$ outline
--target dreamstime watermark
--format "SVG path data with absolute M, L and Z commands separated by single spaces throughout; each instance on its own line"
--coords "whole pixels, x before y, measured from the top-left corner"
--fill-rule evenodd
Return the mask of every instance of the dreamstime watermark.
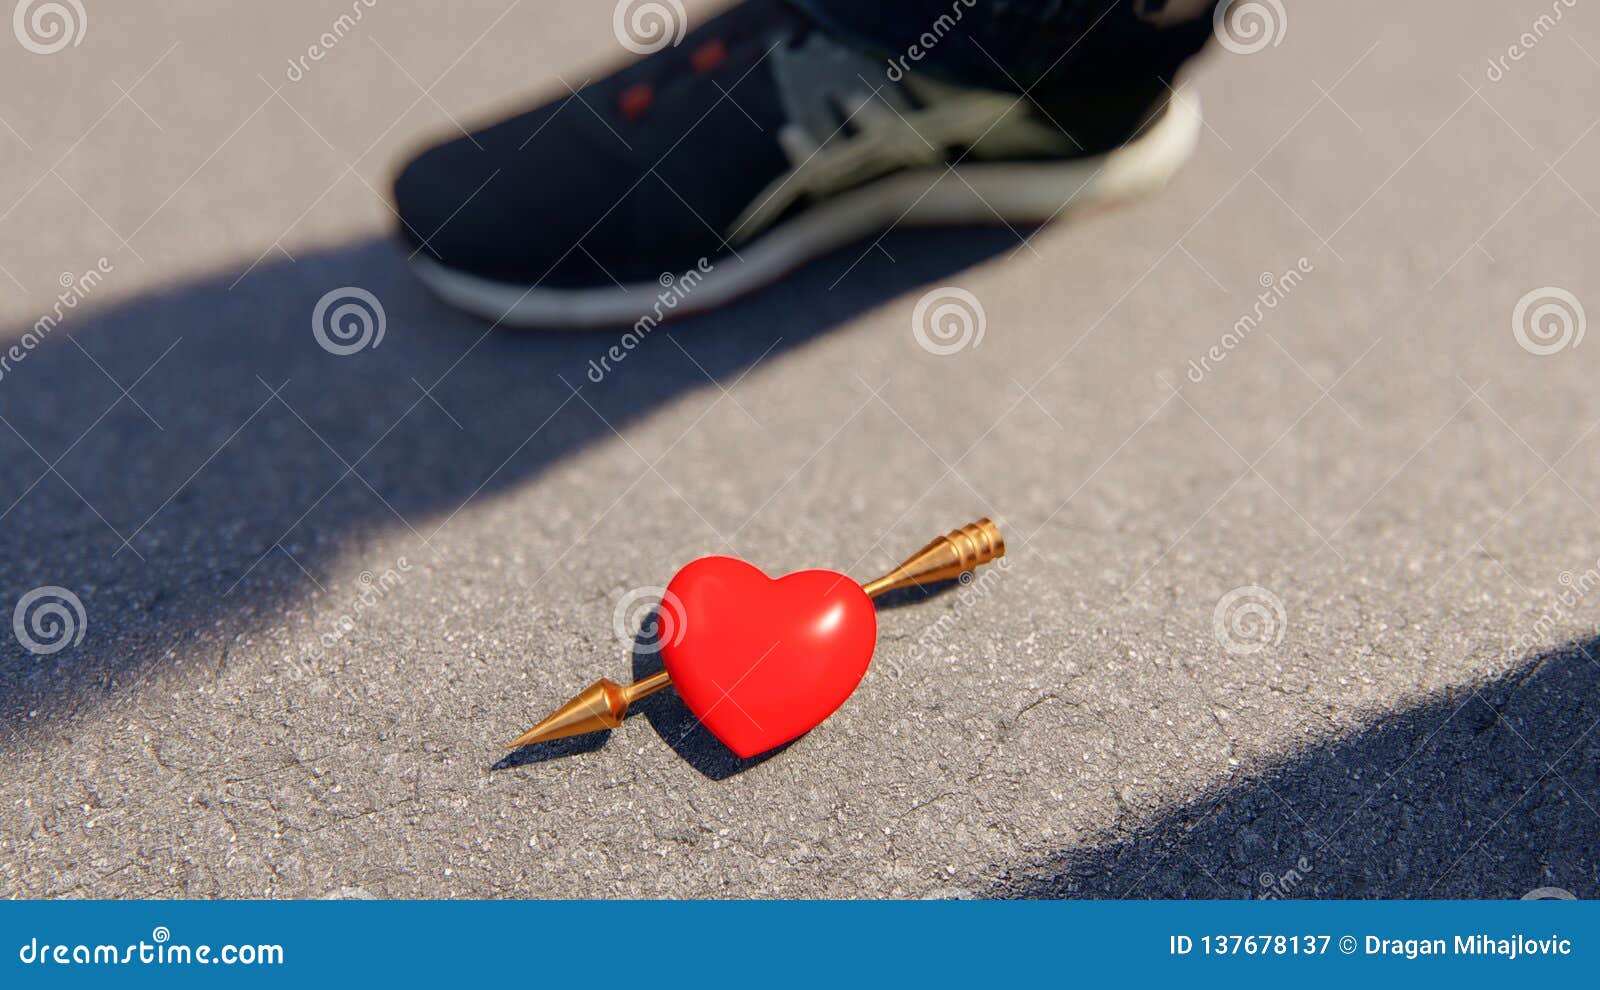
M 1563 888 L 1547 886 L 1536 888 L 1521 896 L 1520 900 L 1579 900 L 1573 892 Z
M 1537 356 L 1549 356 L 1571 347 L 1575 350 L 1581 343 L 1586 331 L 1586 314 L 1579 299 L 1568 290 L 1554 286 L 1546 286 L 1528 292 L 1517 301 L 1512 314 L 1511 330 L 1519 345 L 1526 351 Z
M 952 0 L 949 12 L 939 15 L 918 38 L 902 55 L 888 59 L 887 77 L 894 82 L 900 82 L 910 70 L 910 63 L 919 62 L 961 23 L 966 12 L 975 8 L 979 0 Z
M 1280 274 L 1265 271 L 1258 277 L 1262 290 L 1257 295 L 1250 311 L 1240 316 L 1229 331 L 1197 361 L 1191 359 L 1186 370 L 1186 376 L 1190 382 L 1198 385 L 1235 350 L 1244 344 L 1263 321 L 1268 311 L 1274 310 L 1301 284 L 1305 276 L 1315 271 L 1315 265 L 1306 258 L 1301 256 L 1294 266 Z
M 31 590 L 20 597 L 13 611 L 12 628 L 19 643 L 28 651 L 39 656 L 51 655 L 68 647 L 80 645 L 87 631 L 86 611 L 79 597 L 69 589 L 57 586 L 44 586 Z
M 38 319 L 30 329 L 0 354 L 0 380 L 10 373 L 58 327 L 67 314 L 90 296 L 115 266 L 108 259 L 101 257 L 93 268 L 80 274 L 65 272 L 59 278 L 61 289 L 50 311 Z
M 909 648 L 903 651 L 907 660 L 914 662 L 921 661 L 928 653 L 942 642 L 961 624 L 968 609 L 975 607 L 991 596 L 1010 567 L 1010 557 L 999 557 L 978 576 L 969 570 L 958 577 L 960 589 L 955 598 L 954 606 L 946 610 L 938 619 L 922 628 Z M 895 651 L 897 655 L 885 659 L 888 676 L 897 680 L 904 676 L 904 669 L 898 657 L 899 651 Z
M 1236 588 L 1223 595 L 1216 605 L 1213 615 L 1213 630 L 1218 643 L 1231 655 L 1250 655 L 1280 644 L 1284 638 L 1287 622 L 1284 604 L 1276 594 L 1261 586 L 1249 585 Z
M 650 311 L 641 316 L 628 331 L 597 360 L 590 360 L 586 376 L 591 382 L 598 384 L 635 349 L 639 346 L 650 333 L 697 288 L 714 269 L 715 265 L 702 256 L 694 268 L 680 275 L 665 272 L 657 279 L 661 288 Z
M 382 341 L 386 331 L 386 312 L 377 297 L 361 287 L 345 286 L 327 292 L 318 301 L 312 315 L 312 331 L 319 345 L 329 353 L 338 356 L 347 356 L 369 348 L 376 348 Z
M 987 320 L 983 306 L 973 293 L 955 286 L 946 286 L 926 292 L 915 305 L 911 319 L 911 330 L 916 341 L 926 352 L 939 356 L 948 356 L 970 348 L 976 350 L 986 334 Z
M 1492 84 L 1502 81 L 1510 70 L 1512 63 L 1520 62 L 1550 34 L 1564 19 L 1566 11 L 1576 7 L 1579 0 L 1551 0 L 1549 11 L 1539 14 L 1517 40 L 1509 45 L 1503 55 L 1489 58 L 1485 76 Z
M 681 643 L 687 631 L 687 616 L 680 599 L 666 588 L 647 586 L 626 591 L 619 599 L 613 611 L 613 630 L 618 640 L 637 654 L 654 655 L 669 646 L 675 647 Z
M 360 625 L 363 616 L 376 609 L 388 594 L 405 583 L 405 576 L 414 568 L 406 556 L 399 556 L 393 567 L 386 569 L 381 575 L 369 570 L 362 570 L 356 581 L 357 589 L 344 611 L 333 619 L 318 637 L 318 643 L 323 651 L 332 650 Z M 301 680 L 310 678 L 315 672 L 314 668 L 292 665 L 292 679 Z
M 148 942 L 141 937 L 136 943 L 121 945 L 115 943 L 87 944 L 61 944 L 41 943 L 37 936 L 20 945 L 17 958 L 22 964 L 32 966 L 55 965 L 252 965 L 275 966 L 284 964 L 284 948 L 277 944 L 225 944 L 216 948 L 208 944 L 192 945 L 172 943 L 170 930 L 165 926 L 156 926 L 150 934 Z
M 617 41 L 630 52 L 640 55 L 649 55 L 681 43 L 687 30 L 687 16 L 681 0 L 618 0 L 613 12 L 613 28 Z
M 350 34 L 363 19 L 367 11 L 377 6 L 378 0 L 351 0 L 348 12 L 341 13 L 332 23 L 307 49 L 304 55 L 289 59 L 285 77 L 293 84 L 302 81 L 311 70 L 311 63 L 320 62 Z
M 13 28 L 16 39 L 26 50 L 35 54 L 50 55 L 81 44 L 87 29 L 87 14 L 80 0 L 17 0 L 13 15 Z
M 1273 900 L 1289 898 L 1314 870 L 1313 864 L 1307 857 L 1301 856 L 1296 861 L 1294 865 L 1284 872 L 1275 874 L 1271 871 L 1263 871 L 1257 879 L 1262 890 L 1255 897 L 1259 900 Z
M 1282 43 L 1287 29 L 1287 15 L 1281 0 L 1222 0 L 1213 11 L 1213 31 L 1220 45 L 1232 53 L 1244 55 L 1255 54 L 1269 47 L 1276 47 Z
M 1558 575 L 1557 582 L 1563 589 L 1556 593 L 1554 602 L 1546 607 L 1511 648 L 1508 659 L 1515 660 L 1548 648 L 1563 624 L 1580 621 L 1587 615 L 1588 609 L 1580 617 L 1577 607 L 1600 586 L 1600 559 L 1581 573 L 1565 570 Z

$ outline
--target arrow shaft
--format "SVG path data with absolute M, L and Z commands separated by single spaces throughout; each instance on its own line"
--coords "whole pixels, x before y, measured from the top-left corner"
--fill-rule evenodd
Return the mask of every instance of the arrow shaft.
M 890 572 L 862 585 L 863 591 L 872 599 L 894 590 L 954 579 L 1005 554 L 1004 542 L 997 527 L 987 517 L 933 541 Z M 624 687 L 603 678 L 557 712 L 513 742 L 510 748 L 619 726 L 632 703 L 671 686 L 671 677 L 664 669 Z

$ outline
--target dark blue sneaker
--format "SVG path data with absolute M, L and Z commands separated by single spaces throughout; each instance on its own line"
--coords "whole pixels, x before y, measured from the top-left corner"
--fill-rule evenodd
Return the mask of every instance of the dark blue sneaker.
M 1096 100 L 1096 108 L 1049 107 L 1013 93 L 953 85 L 856 49 L 829 35 L 780 0 L 749 0 L 619 72 L 519 115 L 423 152 L 395 180 L 396 203 L 418 276 L 444 300 L 489 320 L 509 326 L 567 328 L 631 324 L 660 310 L 667 286 L 673 315 L 709 309 L 773 281 L 816 256 L 894 226 L 1047 222 L 1073 207 L 1131 196 L 1161 185 L 1191 154 L 1200 126 L 1197 104 L 1189 97 L 1167 100 L 1167 90 L 1131 101 Z

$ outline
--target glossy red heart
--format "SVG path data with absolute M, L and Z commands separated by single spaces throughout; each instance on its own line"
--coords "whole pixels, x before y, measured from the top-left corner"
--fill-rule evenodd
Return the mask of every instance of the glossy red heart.
M 664 617 L 673 630 L 661 648 L 666 668 L 679 695 L 698 720 L 740 757 L 748 758 L 795 739 L 823 721 L 847 699 L 867 671 L 876 641 L 876 612 L 860 585 L 841 573 L 811 569 L 774 580 L 750 564 L 734 558 L 717 556 L 698 559 L 681 569 L 669 584 L 661 608 L 679 613 Z

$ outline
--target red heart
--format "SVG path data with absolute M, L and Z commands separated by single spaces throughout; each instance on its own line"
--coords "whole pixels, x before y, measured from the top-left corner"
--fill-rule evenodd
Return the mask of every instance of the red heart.
M 748 758 L 797 738 L 824 720 L 848 698 L 866 672 L 876 641 L 876 614 L 872 602 L 859 585 L 844 574 L 823 570 L 802 571 L 774 580 L 750 564 L 732 557 L 712 556 L 689 563 L 669 582 L 662 609 L 679 615 L 663 615 L 663 628 L 672 628 L 662 647 L 665 666 L 679 695 L 699 721 L 740 757 Z

